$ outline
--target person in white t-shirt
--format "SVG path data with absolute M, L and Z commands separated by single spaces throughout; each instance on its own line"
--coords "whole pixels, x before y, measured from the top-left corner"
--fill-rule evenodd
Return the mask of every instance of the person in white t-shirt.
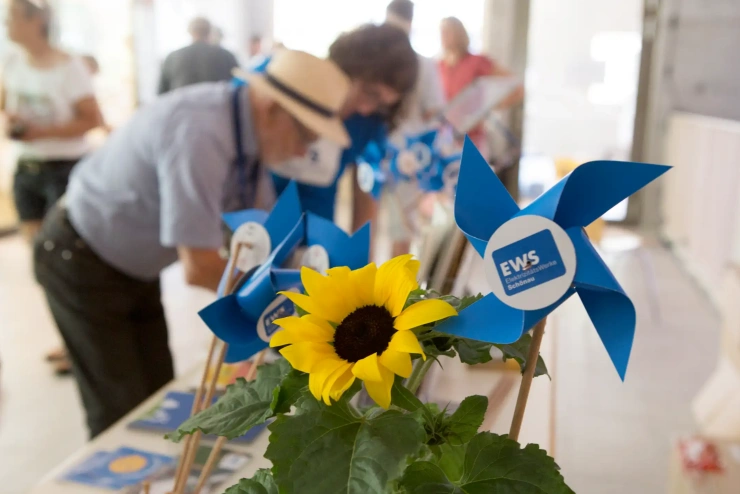
M 21 224 L 21 231 L 29 241 L 35 237 L 45 213 L 64 193 L 72 167 L 90 150 L 84 137 L 87 132 L 100 124 L 100 111 L 94 95 L 91 76 L 82 59 L 63 52 L 52 46 L 49 40 L 50 8 L 44 0 L 10 0 L 7 21 L 8 37 L 20 48 L 6 59 L 2 66 L 2 109 L 7 118 L 8 137 L 19 143 L 20 156 L 14 179 L 14 197 Z
M 72 56 L 57 49 L 50 44 L 49 37 L 51 14 L 48 4 L 42 0 L 11 0 L 6 20 L 8 36 L 18 47 L 2 64 L 0 104 L 7 121 L 8 137 L 19 144 L 19 158 L 14 178 L 13 193 L 22 233 L 30 243 L 38 232 L 45 214 L 65 192 L 72 168 L 90 150 L 84 137 L 87 132 L 101 124 L 99 108 L 94 95 L 90 72 L 81 58 Z M 46 356 L 54 364 L 56 373 L 62 375 L 70 372 L 71 367 L 64 349 L 57 349 Z

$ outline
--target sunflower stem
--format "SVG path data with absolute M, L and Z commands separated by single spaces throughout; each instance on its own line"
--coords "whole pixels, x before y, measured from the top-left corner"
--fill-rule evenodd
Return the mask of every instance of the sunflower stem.
M 410 376 L 407 381 L 406 386 L 408 390 L 415 394 L 422 383 L 424 378 L 431 367 L 435 360 L 428 357 L 424 362 L 420 358 L 416 363 Z

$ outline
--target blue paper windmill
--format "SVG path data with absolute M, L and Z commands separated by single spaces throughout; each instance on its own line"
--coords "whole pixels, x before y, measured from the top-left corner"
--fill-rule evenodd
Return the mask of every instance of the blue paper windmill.
M 367 264 L 369 256 L 370 228 L 368 223 L 351 237 L 330 221 L 311 213 L 301 214 L 296 185 L 292 182 L 281 196 L 278 202 L 269 216 L 252 210 L 225 215 L 225 220 L 232 229 L 236 229 L 245 221 L 258 221 L 261 216 L 264 220 L 264 225 L 273 241 L 273 250 L 266 261 L 242 277 L 233 293 L 222 297 L 201 311 L 199 315 L 213 333 L 229 345 L 225 362 L 238 362 L 246 359 L 269 346 L 269 338 L 279 328 L 273 324 L 273 320 L 293 314 L 293 304 L 287 298 L 277 295 L 279 291 L 298 290 L 302 288 L 299 269 L 283 269 L 283 265 L 298 247 L 322 246 L 328 255 L 329 267 L 344 266 L 357 269 Z
M 493 292 L 438 327 L 441 332 L 490 343 L 512 343 L 549 314 L 574 293 L 578 294 L 620 377 L 624 379 L 634 337 L 636 318 L 634 306 L 586 236 L 584 228 L 611 208 L 667 171 L 671 167 L 630 162 L 598 161 L 583 164 L 524 209 L 520 209 L 470 140 L 466 138 L 456 196 L 455 216 L 458 226 L 484 260 L 488 280 Z
M 360 162 L 358 166 L 358 174 L 357 178 L 359 187 L 362 191 L 371 195 L 373 199 L 378 200 L 387 181 L 387 174 L 383 167 L 383 162 L 386 157 L 386 150 L 375 142 L 370 142 L 360 158 Z

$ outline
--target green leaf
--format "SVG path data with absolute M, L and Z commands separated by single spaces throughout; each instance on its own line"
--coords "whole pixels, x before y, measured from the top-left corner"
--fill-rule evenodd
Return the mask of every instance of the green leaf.
M 469 365 L 474 365 L 488 362 L 492 360 L 491 352 L 492 344 L 463 338 L 456 338 L 453 344 L 462 362 Z
M 254 426 L 261 424 L 275 415 L 275 410 L 290 408 L 289 400 L 297 397 L 290 389 L 297 384 L 298 377 L 292 377 L 290 387 L 282 397 L 278 388 L 289 374 L 293 375 L 291 366 L 286 360 L 280 359 L 274 363 L 261 366 L 257 372 L 257 378 L 249 383 L 243 379 L 238 379 L 236 383 L 228 386 L 225 394 L 212 406 L 189 418 L 174 432 L 165 437 L 177 443 L 185 436 L 200 430 L 205 434 L 213 434 L 231 439 L 241 436 Z
M 455 444 L 463 444 L 468 442 L 477 434 L 480 427 L 482 425 L 488 404 L 488 398 L 483 396 L 474 395 L 465 398 L 455 412 L 444 420 L 444 424 L 448 442 Z
M 287 413 L 291 410 L 292 405 L 296 403 L 302 394 L 307 389 L 308 385 L 309 375 L 299 371 L 291 370 L 285 377 L 277 388 L 273 392 L 273 398 L 277 392 L 277 400 L 274 409 L 274 413 Z
M 485 297 L 480 293 L 472 296 L 467 296 L 460 299 L 460 302 L 456 308 L 459 312 L 465 309 Z
M 465 452 L 468 444 L 459 444 L 453 445 L 448 442 L 438 446 L 433 446 L 430 448 L 435 457 L 434 463 L 442 469 L 448 479 L 454 482 L 459 481 L 463 474 Z
M 241 479 L 238 484 L 235 485 L 226 490 L 224 494 L 279 494 L 279 490 L 269 469 L 260 469 L 255 474 L 252 479 Z
M 401 475 L 401 468 L 407 457 L 417 452 L 423 444 L 424 434 L 421 427 L 413 417 L 396 410 L 378 412 L 374 410 L 367 416 L 361 416 L 346 402 L 336 402 L 330 407 L 316 400 L 311 403 L 307 400 L 294 416 L 281 415 L 269 427 L 271 432 L 270 441 L 265 457 L 272 462 L 275 479 L 283 494 L 299 493 L 304 494 L 385 494 L 390 483 Z
M 527 357 L 531 343 L 532 338 L 529 333 L 525 333 L 519 340 L 511 344 L 499 344 L 493 345 L 503 352 L 503 360 L 515 359 L 519 364 L 522 372 L 524 372 Z M 546 366 L 541 356 L 538 356 L 538 359 L 534 376 L 537 377 L 543 375 L 550 377 Z
M 494 493 L 509 494 L 574 494 L 565 483 L 554 460 L 536 445 L 531 444 L 522 449 L 518 443 L 505 436 L 484 432 L 478 434 L 468 443 L 465 453 L 462 475 L 459 480 L 452 480 L 439 465 L 429 461 L 416 462 L 409 466 L 402 477 L 401 484 L 409 494 L 487 494 Z
M 391 401 L 393 405 L 410 412 L 414 412 L 419 409 L 425 408 L 423 403 L 409 390 L 402 383 L 402 379 L 397 378 L 394 383 L 392 390 Z

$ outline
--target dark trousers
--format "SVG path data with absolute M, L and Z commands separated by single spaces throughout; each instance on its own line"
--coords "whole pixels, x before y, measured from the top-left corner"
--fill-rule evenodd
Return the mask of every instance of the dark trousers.
M 48 214 L 34 246 L 34 268 L 37 279 L 44 289 L 50 309 L 68 350 L 84 407 L 91 438 L 98 435 L 172 379 L 174 375 L 159 281 L 141 281 L 125 275 L 102 260 L 88 247 L 69 222 L 65 209 L 57 205 Z
M 21 221 L 41 221 L 46 213 L 66 191 L 69 177 L 78 160 L 55 160 L 47 161 L 22 158 L 18 162 L 15 174 L 13 187 L 15 204 Z

